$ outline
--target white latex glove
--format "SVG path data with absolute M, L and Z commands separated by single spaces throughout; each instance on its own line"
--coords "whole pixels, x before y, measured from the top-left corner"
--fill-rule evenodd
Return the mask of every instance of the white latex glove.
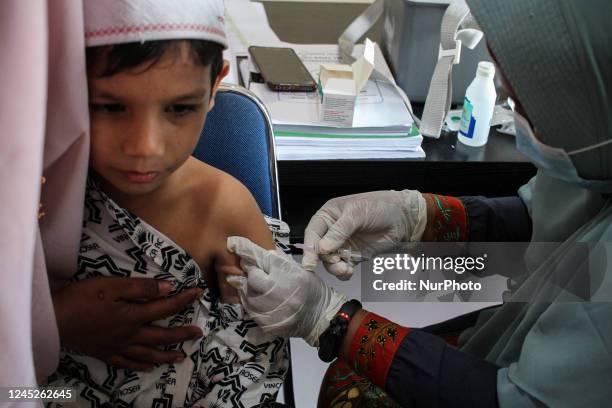
M 332 253 L 342 247 L 349 247 L 353 251 L 360 251 L 363 255 L 379 253 L 393 248 L 402 242 L 414 242 L 420 240 L 426 227 L 427 219 L 426 200 L 420 192 L 413 190 L 401 191 L 377 191 L 339 197 L 330 200 L 319 209 L 311 219 L 305 231 L 304 244 L 318 248 L 318 252 L 305 250 L 302 265 L 306 270 L 314 270 L 320 257 L 327 271 L 343 280 L 348 280 L 353 274 L 353 265 Z
M 310 346 L 318 346 L 318 339 L 342 305 L 347 301 L 346 297 L 328 286 L 315 274 L 305 270 L 288 255 L 279 250 L 267 250 L 242 237 L 229 237 L 227 241 L 228 250 L 241 258 L 241 266 L 247 276 L 227 276 L 227 282 L 238 290 L 245 311 L 266 333 L 276 336 L 302 337 Z

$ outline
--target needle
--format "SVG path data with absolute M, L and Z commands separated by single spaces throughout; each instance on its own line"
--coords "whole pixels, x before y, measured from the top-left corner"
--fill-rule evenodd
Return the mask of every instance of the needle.
M 355 264 L 369 260 L 369 258 L 365 257 L 358 251 L 353 251 L 349 248 L 340 248 L 335 252 L 343 261 Z M 307 251 L 312 252 L 319 253 L 318 249 L 318 245 L 307 245 L 303 243 L 290 244 L 290 245 L 303 251 Z

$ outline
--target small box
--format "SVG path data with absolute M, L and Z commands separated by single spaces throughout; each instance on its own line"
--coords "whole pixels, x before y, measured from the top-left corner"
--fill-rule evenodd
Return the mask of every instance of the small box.
M 353 123 L 353 119 L 358 95 L 366 84 L 374 69 L 375 63 L 375 44 L 369 40 L 366 40 L 364 54 L 351 65 L 339 64 L 322 64 L 320 71 L 318 85 L 320 96 L 320 120 L 325 123 L 334 126 L 340 126 L 351 127 Z
M 427 96 L 432 76 L 437 62 L 440 43 L 440 32 L 442 19 L 451 0 L 385 0 L 384 4 L 383 29 L 381 48 L 398 84 L 413 102 L 424 102 Z M 483 39 L 473 51 L 463 46 L 461 57 L 461 62 L 453 67 L 453 103 L 462 103 L 467 88 L 475 75 L 478 62 L 491 60 L 486 50 L 485 42 Z

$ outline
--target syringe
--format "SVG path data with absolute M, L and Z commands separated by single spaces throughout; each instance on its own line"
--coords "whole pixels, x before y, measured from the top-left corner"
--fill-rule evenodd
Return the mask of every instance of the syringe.
M 369 258 L 365 257 L 358 251 L 353 251 L 349 248 L 339 248 L 334 254 L 338 255 L 343 261 L 355 264 L 369 260 Z M 290 244 L 290 245 L 303 251 L 319 253 L 317 244 L 311 245 L 307 245 L 303 243 Z

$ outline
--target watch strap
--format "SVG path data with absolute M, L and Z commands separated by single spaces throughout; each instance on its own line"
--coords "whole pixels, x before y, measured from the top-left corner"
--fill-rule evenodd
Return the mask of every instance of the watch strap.
M 329 327 L 323 332 L 319 338 L 319 347 L 318 354 L 320 359 L 325 362 L 330 362 L 337 358 L 342 341 L 347 331 L 350 322 L 354 316 L 362 307 L 361 303 L 356 299 L 352 299 L 342 305 L 342 306 L 331 321 Z

